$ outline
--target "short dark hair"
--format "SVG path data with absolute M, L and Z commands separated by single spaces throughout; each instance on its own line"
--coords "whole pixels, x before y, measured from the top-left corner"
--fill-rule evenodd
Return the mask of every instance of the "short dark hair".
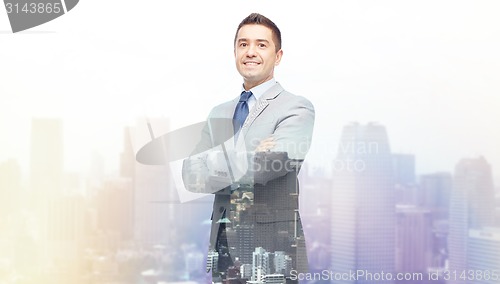
M 272 30 L 273 40 L 276 48 L 276 52 L 280 50 L 281 48 L 281 33 L 277 25 L 268 18 L 258 13 L 252 13 L 244 19 L 242 21 L 239 25 L 236 32 L 234 40 L 234 45 L 236 44 L 237 36 L 239 31 L 243 26 L 252 24 L 261 25 L 262 25 Z

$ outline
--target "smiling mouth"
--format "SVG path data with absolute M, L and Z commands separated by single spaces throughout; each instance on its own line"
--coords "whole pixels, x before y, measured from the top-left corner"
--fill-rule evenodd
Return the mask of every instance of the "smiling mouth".
M 244 62 L 243 64 L 247 66 L 256 66 L 260 64 L 259 62 L 255 62 L 251 61 L 253 62 Z

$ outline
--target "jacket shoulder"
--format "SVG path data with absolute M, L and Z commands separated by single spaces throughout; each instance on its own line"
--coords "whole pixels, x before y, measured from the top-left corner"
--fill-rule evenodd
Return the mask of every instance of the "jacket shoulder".
M 314 107 L 311 101 L 306 98 L 302 96 L 296 95 L 292 93 L 285 90 L 283 90 L 275 99 L 277 102 L 284 105 L 297 107 L 298 106 L 307 108 L 313 111 L 314 111 Z

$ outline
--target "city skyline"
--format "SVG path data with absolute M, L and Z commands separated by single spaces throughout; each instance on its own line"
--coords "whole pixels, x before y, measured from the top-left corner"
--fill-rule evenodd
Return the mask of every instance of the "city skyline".
M 69 162 L 68 151 L 75 151 L 75 146 L 71 146 L 65 134 L 64 120 L 52 117 L 42 117 L 40 118 L 32 118 L 32 121 L 37 119 L 59 121 L 62 132 L 61 145 L 64 149 L 63 160 L 60 165 L 63 169 L 65 174 L 76 174 L 81 178 L 92 175 L 98 162 L 100 174 L 109 177 L 115 177 L 120 175 L 120 163 L 122 147 L 121 142 L 123 134 L 123 129 L 132 127 L 138 124 L 144 123 L 141 127 L 145 127 L 145 122 L 146 118 L 136 118 L 134 123 L 124 125 L 114 130 L 115 137 L 116 141 L 120 141 L 120 147 L 113 147 L 113 152 L 105 154 L 96 148 L 88 148 L 86 152 L 82 151 L 78 151 L 78 157 L 84 161 L 78 168 L 73 163 Z M 322 158 L 317 159 L 317 153 L 313 153 L 306 163 L 317 170 L 322 171 L 329 175 L 335 168 L 335 153 L 340 146 L 344 151 L 353 145 L 346 143 L 333 142 Z M 29 144 L 28 145 L 23 158 L 13 155 L 6 155 L 0 162 L 5 162 L 11 160 L 15 161 L 20 167 L 23 184 L 26 187 L 29 180 L 31 166 L 29 162 L 30 157 Z M 483 156 L 491 161 L 490 157 L 478 153 L 475 155 L 468 155 L 464 154 L 455 161 L 446 161 L 454 166 L 447 168 L 440 168 L 434 171 L 424 171 L 418 172 L 417 166 L 415 169 L 415 176 L 422 176 L 429 174 L 443 172 L 452 172 L 455 164 L 465 158 L 475 158 Z M 159 135 L 166 133 L 166 129 L 171 127 L 170 119 L 163 117 L 155 117 L 147 119 L 155 121 L 152 125 L 152 129 Z M 491 162 L 492 168 L 492 176 L 495 183 L 495 189 L 500 189 L 497 185 L 500 184 L 500 171 L 495 172 L 495 164 Z M 137 152 L 144 141 L 143 137 L 133 137 L 133 151 Z M 411 152 L 396 152 L 394 154 L 418 156 Z M 145 134 L 129 133 L 129 135 L 140 136 L 146 136 Z M 419 158 L 414 164 L 417 165 L 422 162 Z M 317 152 L 317 142 L 316 147 L 312 146 L 313 151 Z M 135 131 L 143 132 L 147 130 L 143 129 Z M 69 156 L 73 156 L 70 152 Z
M 495 267 L 498 255 L 491 253 L 491 260 L 482 263 L 478 256 L 488 244 L 497 245 L 496 231 L 490 227 L 500 227 L 500 216 L 493 210 L 499 206 L 494 203 L 490 164 L 485 158 L 463 159 L 456 165 L 453 175 L 440 172 L 416 177 L 414 163 L 418 160 L 414 155 L 392 153 L 389 147 L 388 133 L 382 125 L 352 123 L 345 126 L 338 150 L 337 163 L 356 165 L 356 161 L 362 161 L 363 167 L 345 168 L 334 173 L 333 179 L 305 166 L 301 182 L 306 193 L 301 202 L 306 235 L 313 236 L 309 250 L 311 269 L 331 269 L 341 272 L 345 269 L 365 269 L 373 274 L 378 271 L 425 274 L 430 270 L 441 271 L 449 266 L 470 267 Z M 60 121 L 51 119 L 34 119 L 33 133 L 51 133 L 43 139 L 52 151 L 45 151 L 43 144 L 37 143 L 37 134 L 31 142 L 33 169 L 37 171 L 29 186 L 39 194 L 27 199 L 27 192 L 17 192 L 17 196 L 10 196 L 7 188 L 19 188 L 18 165 L 12 160 L 0 163 L 0 176 L 2 180 L 0 194 L 5 202 L 17 202 L 25 213 L 39 215 L 30 221 L 13 207 L 0 218 L 0 228 L 6 229 L 7 235 L 0 234 L 0 240 L 9 241 L 9 235 L 22 233 L 36 243 L 36 253 L 30 264 L 24 256 L 18 260 L 28 262 L 26 268 L 17 271 L 29 275 L 35 271 L 44 271 L 44 277 L 75 277 L 76 284 L 86 272 L 80 264 L 90 261 L 95 269 L 104 269 L 109 277 L 115 277 L 127 258 L 146 260 L 143 272 L 137 267 L 128 271 L 125 277 L 137 277 L 186 280 L 202 279 L 204 237 L 208 232 L 207 221 L 211 203 L 203 200 L 181 204 L 176 198 L 171 179 L 165 173 L 167 167 L 149 167 L 135 162 L 131 132 L 133 128 L 122 129 L 122 149 L 120 153 L 120 176 L 108 177 L 99 173 L 99 158 L 95 157 L 96 169 L 87 179 L 91 195 L 84 196 L 75 191 L 75 181 L 62 178 L 61 151 L 57 146 L 62 136 Z M 281 240 L 269 240 L 264 242 L 269 249 L 252 247 L 253 230 L 243 221 L 251 194 L 243 193 L 236 206 L 241 206 L 241 212 L 224 220 L 233 223 L 227 233 L 228 243 L 238 242 L 239 266 L 230 267 L 227 272 L 229 278 L 243 276 L 253 280 L 271 278 L 278 282 L 291 273 L 290 269 L 302 264 L 294 263 L 285 234 Z M 39 263 L 66 263 L 62 268 L 70 274 L 64 276 L 51 271 L 51 265 L 38 266 Z M 56 156 L 60 158 L 53 169 L 46 169 L 43 159 Z M 103 267 L 99 262 L 102 257 L 108 258 L 114 265 Z M 63 180 L 62 184 L 48 180 L 44 172 Z M 298 237 L 297 254 L 304 245 Z M 255 264 L 255 252 L 259 255 L 260 266 Z M 7 249 L 1 257 L 8 257 L 12 252 Z M 153 124 L 166 125 L 160 120 L 153 120 Z M 470 257 L 461 250 L 468 246 Z M 342 251 L 341 258 L 336 257 L 338 250 Z M 280 228 L 284 233 L 292 229 Z M 20 225 L 12 224 L 18 218 Z M 487 208 L 481 205 L 487 203 L 491 205 Z M 326 228 L 319 220 L 326 221 Z M 352 225 L 357 227 L 355 234 Z

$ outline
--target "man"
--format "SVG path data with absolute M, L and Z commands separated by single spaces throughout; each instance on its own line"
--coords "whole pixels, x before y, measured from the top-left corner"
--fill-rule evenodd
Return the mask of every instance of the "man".
M 244 19 L 237 28 L 234 43 L 235 66 L 243 78 L 242 94 L 235 99 L 217 106 L 211 112 L 195 154 L 184 162 L 183 175 L 187 190 L 200 192 L 200 184 L 203 192 L 215 193 L 207 269 L 212 269 L 213 281 L 228 279 L 245 279 L 249 281 L 284 281 L 291 282 L 290 271 L 303 272 L 307 271 L 307 258 L 304 236 L 298 210 L 298 189 L 297 174 L 311 143 L 314 120 L 314 108 L 308 100 L 285 91 L 274 79 L 274 68 L 279 65 L 283 55 L 280 30 L 271 20 L 254 12 Z M 242 175 L 238 175 L 234 159 L 246 162 Z M 214 119 L 226 119 L 231 121 L 231 126 L 210 123 Z M 212 170 L 220 167 L 221 159 L 213 158 L 218 155 L 223 157 L 222 162 L 227 168 L 228 174 L 222 174 L 225 170 Z M 241 151 L 243 145 L 244 158 L 233 153 Z

